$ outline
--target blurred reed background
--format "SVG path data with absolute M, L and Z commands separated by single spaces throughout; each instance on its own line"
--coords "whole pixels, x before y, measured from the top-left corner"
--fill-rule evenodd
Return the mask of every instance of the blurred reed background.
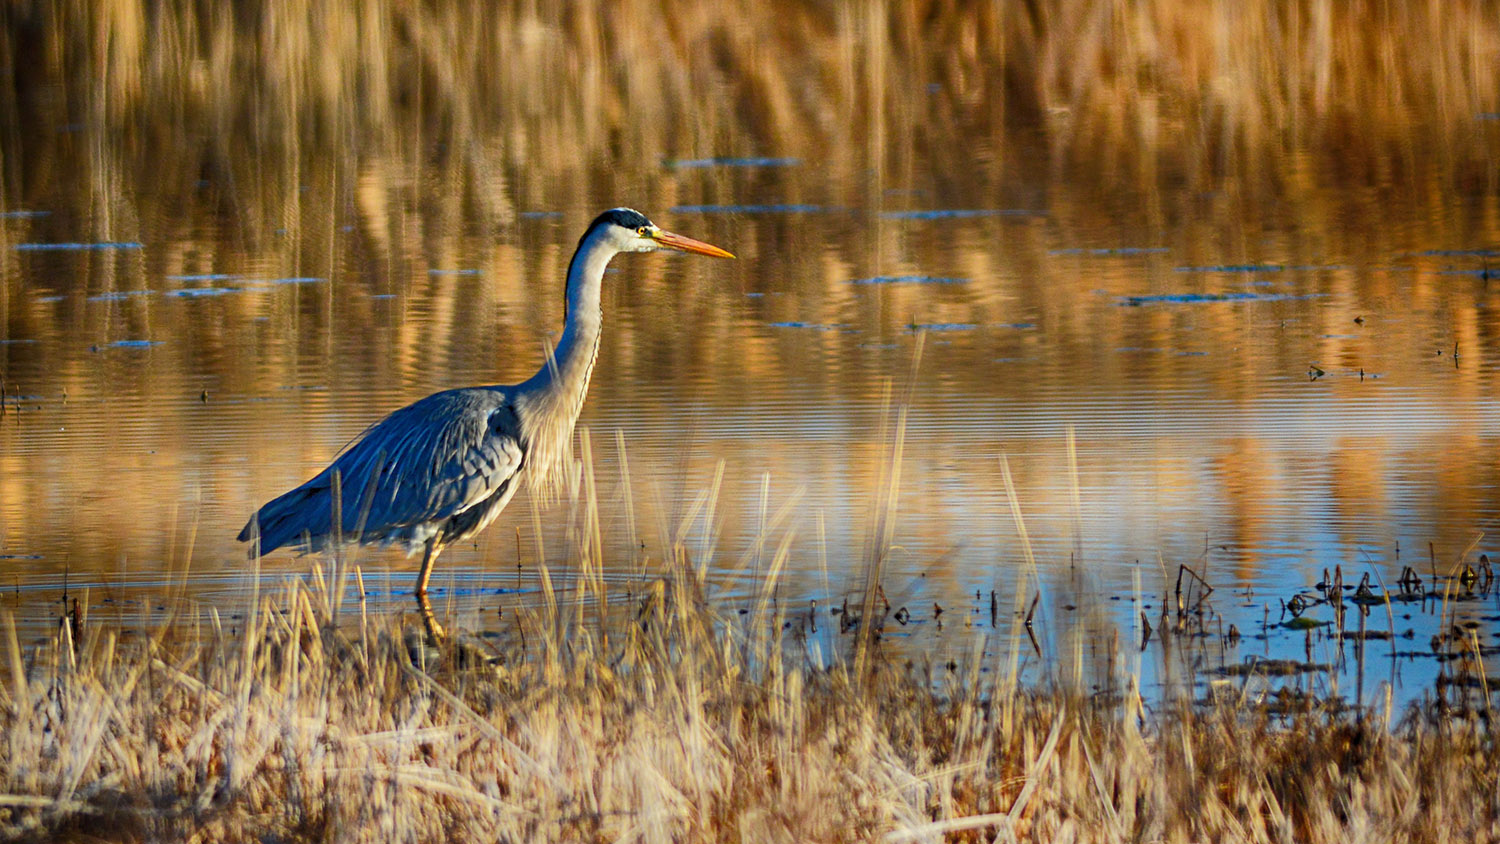
M 296 185 L 331 151 L 356 160 L 385 157 L 417 167 L 441 162 L 488 225 L 503 224 L 519 209 L 551 198 L 525 194 L 527 184 L 557 185 L 576 197 L 597 173 L 641 157 L 778 153 L 816 157 L 852 186 L 871 170 L 896 181 L 920 159 L 959 156 L 976 146 L 1025 148 L 1029 165 L 1076 170 L 1110 184 L 1290 191 L 1306 180 L 1366 178 L 1377 172 L 1434 173 L 1442 180 L 1495 179 L 1494 166 L 1475 163 L 1496 139 L 1496 121 L 1475 119 L 1500 109 L 1500 15 L 1492 3 L 1275 2 L 909 2 L 507 3 L 479 4 L 359 1 L 334 3 L 20 1 L 0 9 L 0 62 L 13 95 L 0 99 L 6 202 L 24 203 L 57 172 L 77 173 L 104 203 L 126 188 L 228 171 L 248 194 Z M 69 125 L 88 129 L 78 144 L 57 144 L 50 135 Z M 513 178 L 517 168 L 547 175 L 545 182 Z

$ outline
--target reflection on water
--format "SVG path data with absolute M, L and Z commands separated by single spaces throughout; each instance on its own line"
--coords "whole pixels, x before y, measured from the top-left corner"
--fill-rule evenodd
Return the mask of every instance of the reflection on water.
M 644 34 L 603 48 L 582 18 L 536 19 L 514 9 L 475 30 L 541 47 L 480 61 L 477 41 L 419 75 L 431 98 L 418 108 L 357 44 L 402 50 L 343 14 L 327 58 L 254 54 L 251 66 L 268 75 L 343 56 L 349 75 L 303 68 L 286 89 L 186 81 L 148 59 L 133 83 L 106 67 L 116 98 L 96 104 L 65 67 L 17 74 L 37 87 L 0 114 L 7 151 L 0 207 L 0 572 L 26 614 L 71 578 L 116 607 L 148 607 L 173 588 L 224 606 L 243 593 L 243 551 L 231 539 L 256 504 L 306 478 L 383 413 L 442 387 L 518 381 L 533 372 L 562 322 L 562 276 L 579 232 L 597 210 L 625 203 L 741 256 L 733 265 L 626 256 L 606 279 L 606 333 L 586 410 L 608 541 L 626 558 L 609 582 L 629 589 L 636 567 L 686 535 L 729 602 L 751 593 L 783 536 L 794 532 L 781 596 L 838 603 L 871 557 L 875 507 L 891 458 L 891 404 L 909 403 L 885 595 L 912 615 L 895 633 L 922 648 L 969 649 L 954 632 L 987 628 L 991 589 L 1008 611 L 1026 560 L 1016 510 L 1042 572 L 1052 629 L 1070 628 L 1080 592 L 1103 608 L 1076 623 L 1132 625 L 1134 601 L 1157 605 L 1185 562 L 1216 586 L 1226 621 L 1247 632 L 1336 565 L 1394 582 L 1405 565 L 1443 572 L 1490 549 L 1499 520 L 1499 291 L 1489 264 L 1500 236 L 1490 102 L 1463 99 L 1498 90 L 1461 75 L 1500 63 L 1411 64 L 1409 83 L 1465 92 L 1401 106 L 1340 76 L 1323 79 L 1320 97 L 1345 84 L 1374 114 L 1365 135 L 1338 134 L 1328 100 L 1195 104 L 1226 122 L 1201 131 L 1140 90 L 1110 106 L 1111 78 L 1057 101 L 999 95 L 1020 71 L 988 58 L 926 51 L 899 14 L 888 29 L 851 12 L 812 28 L 837 56 L 806 86 L 799 43 L 769 40 L 773 58 L 749 58 L 740 32 L 684 25 L 681 66 L 648 53 Z M 567 504 L 538 508 L 521 496 L 475 546 L 447 551 L 434 582 L 472 614 L 534 593 L 538 557 L 567 570 Z M 401 608 L 416 567 L 391 553 L 364 552 L 368 592 Z M 588 72 L 639 46 L 632 58 L 657 85 L 627 85 Z M 237 71 L 214 53 L 198 72 L 229 80 Z M 1296 126 L 1280 141 L 1257 133 L 1260 119 Z M 988 33 L 999 22 L 959 17 L 955 31 Z M 366 86 L 360 111 L 345 113 L 344 86 Z M 214 17 L 193 38 L 252 24 Z M 1428 635 L 1437 622 L 1420 614 L 1394 623 Z M 571 91 L 559 110 L 528 85 Z M 266 571 L 303 572 L 303 562 L 272 556 Z M 435 20 L 405 20 L 416 31 L 453 36 Z M 485 68 L 471 93 L 452 74 Z M 1294 106 L 1328 118 L 1292 121 Z

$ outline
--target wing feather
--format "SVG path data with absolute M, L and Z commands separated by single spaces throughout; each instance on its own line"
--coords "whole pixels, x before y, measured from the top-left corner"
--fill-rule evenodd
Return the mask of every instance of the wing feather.
M 366 501 L 368 505 L 362 541 L 404 542 L 413 547 L 440 530 L 442 524 L 502 492 L 522 467 L 524 454 L 515 413 L 496 390 L 469 389 L 440 392 L 394 412 L 373 426 L 315 478 L 263 506 L 239 537 L 248 540 L 258 519 L 263 553 L 310 536 L 312 551 L 325 546 L 332 531 L 332 478 L 336 471 L 340 477 L 344 533 L 352 535 Z

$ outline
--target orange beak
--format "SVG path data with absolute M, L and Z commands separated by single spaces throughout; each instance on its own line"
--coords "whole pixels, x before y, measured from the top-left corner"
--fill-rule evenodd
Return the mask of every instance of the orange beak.
M 665 247 L 680 251 L 722 258 L 736 258 L 733 254 L 716 246 L 678 234 L 663 230 L 656 230 L 652 236 L 653 240 Z

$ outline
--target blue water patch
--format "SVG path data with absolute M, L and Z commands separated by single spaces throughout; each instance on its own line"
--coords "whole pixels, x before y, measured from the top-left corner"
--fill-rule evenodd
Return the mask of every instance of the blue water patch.
M 1415 254 L 1423 256 L 1459 256 L 1482 257 L 1500 257 L 1500 251 L 1489 249 L 1460 249 L 1456 250 L 1428 250 L 1416 253 Z
M 859 285 L 894 284 L 908 283 L 925 284 L 960 284 L 970 282 L 969 278 L 955 277 L 941 277 L 918 275 L 904 275 L 902 276 L 879 276 L 866 278 L 854 279 L 849 283 Z
M 211 281 L 230 280 L 238 278 L 236 275 L 223 273 L 206 273 L 204 274 L 170 275 L 166 276 L 167 280 L 186 282 L 199 281 Z
M 171 291 L 167 291 L 165 295 L 180 298 L 203 298 L 212 297 L 241 292 L 238 288 L 206 287 L 204 288 L 185 288 Z
M 913 323 L 908 326 L 909 330 L 914 332 L 918 331 L 939 332 L 968 331 L 978 328 L 978 324 L 966 323 Z
M 1036 329 L 1037 324 L 1030 322 L 1012 322 L 1010 323 L 997 323 L 995 327 L 1022 330 Z
M 14 211 L 0 212 L 0 219 L 33 219 L 51 215 L 51 211 L 29 210 L 12 210 Z
M 475 276 L 479 275 L 481 271 L 476 268 L 468 268 L 450 269 L 434 268 L 428 270 L 429 276 Z
M 139 242 L 95 242 L 89 243 L 69 242 L 59 243 L 23 243 L 17 244 L 13 247 L 19 251 L 74 251 L 140 249 L 144 246 Z
M 822 206 L 807 204 L 759 204 L 737 205 L 710 205 L 678 205 L 669 209 L 673 213 L 700 213 L 704 214 L 727 213 L 756 214 L 813 213 L 823 212 Z
M 1124 296 L 1119 299 L 1119 304 L 1134 307 L 1153 304 L 1186 304 L 1255 301 L 1273 301 L 1320 298 L 1329 294 L 1318 293 L 1301 295 L 1295 294 L 1276 294 L 1245 292 L 1219 293 L 1185 293 L 1150 295 Z
M 395 294 L 371 294 L 368 298 L 376 300 L 383 300 L 394 299 L 396 298 Z
M 800 159 L 792 157 L 708 157 L 710 158 L 667 160 L 664 165 L 671 168 L 748 167 L 789 167 L 801 165 Z
M 1023 209 L 935 209 L 931 210 L 897 211 L 883 212 L 880 216 L 889 219 L 924 220 L 1010 216 L 1043 216 L 1042 212 Z
M 1261 264 L 1245 264 L 1242 265 L 1179 266 L 1174 269 L 1178 272 L 1212 272 L 1235 273 L 1271 272 L 1279 272 L 1285 269 L 1283 265 Z
M 556 211 L 522 211 L 519 216 L 524 219 L 558 219 L 563 217 L 562 212 Z
M 1166 253 L 1170 251 L 1169 247 L 1116 247 L 1114 248 L 1073 248 L 1049 250 L 1049 255 L 1060 255 L 1123 256 Z
M 138 349 L 141 348 L 149 348 L 155 346 L 162 345 L 164 341 L 136 340 L 119 340 L 108 344 L 110 347 Z
M 87 301 L 92 302 L 120 301 L 135 297 L 149 295 L 154 291 L 146 290 L 130 290 L 128 291 L 112 291 L 88 297 Z
M 796 328 L 829 331 L 836 330 L 840 330 L 846 327 L 844 324 L 834 324 L 816 323 L 797 321 L 784 321 L 780 322 L 773 322 L 766 324 L 770 327 L 783 328 Z
M 34 344 L 39 342 L 35 339 L 0 338 L 0 345 L 9 345 Z
M 270 279 L 267 283 L 278 285 L 303 284 L 319 283 L 326 282 L 327 279 L 319 277 L 287 277 L 283 278 Z

